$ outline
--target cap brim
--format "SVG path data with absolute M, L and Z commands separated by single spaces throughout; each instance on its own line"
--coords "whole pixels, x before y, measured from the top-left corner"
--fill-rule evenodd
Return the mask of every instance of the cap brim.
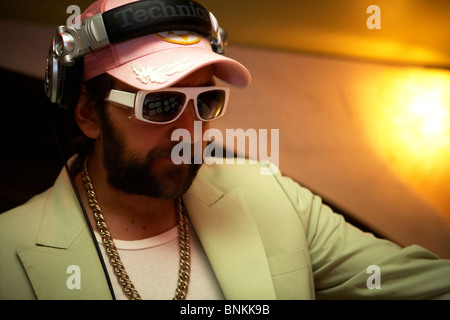
M 105 71 L 111 76 L 127 84 L 142 90 L 156 90 L 172 86 L 195 71 L 207 66 L 213 66 L 215 76 L 220 79 L 232 85 L 242 87 L 247 86 L 251 81 L 251 77 L 250 73 L 243 65 L 236 61 L 207 49 L 186 47 L 184 48 L 177 47 L 148 55 L 135 59 L 115 68 Z

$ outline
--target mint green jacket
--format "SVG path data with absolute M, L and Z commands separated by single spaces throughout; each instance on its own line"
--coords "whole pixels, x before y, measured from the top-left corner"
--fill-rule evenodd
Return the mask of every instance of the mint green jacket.
M 281 174 L 261 175 L 261 164 L 223 164 L 203 167 L 184 199 L 190 218 L 203 246 L 226 299 L 386 299 L 450 299 L 450 261 L 440 259 L 418 246 L 402 248 L 388 241 L 378 239 L 347 224 L 342 217 L 322 204 L 320 198 Z M 0 215 L 0 299 L 111 299 L 107 282 L 92 239 L 66 172 L 62 170 L 53 187 L 19 207 Z M 67 286 L 71 274 L 69 266 L 79 266 L 80 288 Z M 377 275 L 379 288 L 370 285 Z M 372 265 L 378 266 L 378 274 L 372 273 Z

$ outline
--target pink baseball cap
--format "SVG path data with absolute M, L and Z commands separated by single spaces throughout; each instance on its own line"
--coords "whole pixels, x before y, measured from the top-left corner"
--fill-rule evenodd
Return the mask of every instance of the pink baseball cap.
M 248 85 L 251 81 L 251 76 L 248 70 L 238 62 L 213 51 L 209 39 L 193 32 L 172 30 L 144 36 L 113 44 L 88 54 L 84 56 L 84 67 L 83 80 L 86 81 L 99 75 L 105 73 L 131 86 L 145 90 L 154 90 L 169 87 L 193 72 L 206 66 L 213 65 L 215 76 L 229 84 L 242 87 Z M 135 0 L 99 0 L 92 4 L 80 17 L 82 22 L 87 18 L 123 5 L 137 1 Z

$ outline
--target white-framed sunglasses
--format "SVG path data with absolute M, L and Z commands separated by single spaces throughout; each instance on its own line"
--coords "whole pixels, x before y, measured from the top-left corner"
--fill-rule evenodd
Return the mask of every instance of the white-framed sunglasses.
M 140 90 L 136 93 L 133 93 L 112 89 L 105 100 L 119 105 L 134 108 L 135 117 L 140 120 L 150 123 L 157 124 L 167 124 L 175 121 L 182 115 L 188 104 L 193 99 L 195 112 L 198 118 L 203 121 L 210 121 L 221 117 L 225 112 L 227 106 L 230 89 L 225 87 L 208 86 L 210 87 L 172 87 L 155 91 Z

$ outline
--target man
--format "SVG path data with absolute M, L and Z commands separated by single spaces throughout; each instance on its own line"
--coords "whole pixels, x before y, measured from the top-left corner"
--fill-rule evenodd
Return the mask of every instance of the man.
M 69 161 L 70 175 L 63 170 L 52 188 L 20 207 L 0 215 L 0 299 L 186 299 L 377 299 L 446 299 L 450 298 L 450 261 L 441 260 L 422 248 L 415 246 L 403 249 L 392 243 L 378 239 L 351 226 L 321 203 L 319 198 L 274 170 L 273 175 L 260 175 L 262 165 L 226 164 L 221 165 L 175 164 L 173 150 L 176 143 L 171 139 L 172 131 L 182 128 L 194 137 L 194 121 L 203 121 L 203 130 L 207 130 L 209 121 L 223 115 L 228 89 L 215 86 L 215 76 L 233 85 L 246 86 L 250 80 L 249 72 L 237 62 L 215 53 L 217 34 L 211 40 L 197 34 L 185 20 L 187 16 L 197 23 L 207 21 L 217 31 L 213 17 L 197 3 L 170 0 L 135 3 L 129 0 L 101 0 L 88 8 L 81 18 L 86 24 L 89 18 L 103 12 L 105 25 L 119 25 L 122 29 L 133 28 L 142 22 L 159 20 L 179 27 L 179 17 L 187 30 L 160 30 L 112 43 L 84 54 L 83 80 L 72 116 L 85 138 L 84 148 Z M 194 138 L 188 146 L 194 150 L 197 142 Z

